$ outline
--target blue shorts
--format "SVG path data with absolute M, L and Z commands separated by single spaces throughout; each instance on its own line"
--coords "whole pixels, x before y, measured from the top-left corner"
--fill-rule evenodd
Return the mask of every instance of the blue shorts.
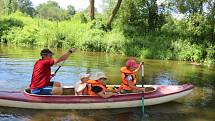
M 44 95 L 51 95 L 51 94 L 53 87 L 54 86 L 47 86 L 43 88 L 39 88 L 31 90 L 32 95 L 33 94 Z
M 50 82 L 50 85 L 48 86 L 46 86 L 42 88 L 38 88 L 31 90 L 32 95 L 33 94 L 44 95 L 51 95 L 52 90 L 53 88 L 54 82 Z

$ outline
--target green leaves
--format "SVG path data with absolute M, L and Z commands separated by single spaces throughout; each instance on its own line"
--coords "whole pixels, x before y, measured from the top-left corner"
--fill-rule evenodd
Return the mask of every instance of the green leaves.
M 53 1 L 49 1 L 46 3 L 41 4 L 36 8 L 37 14 L 38 12 L 37 16 L 39 16 L 41 18 L 47 19 L 53 21 L 59 21 L 71 19 L 69 18 L 75 14 L 75 10 L 73 6 L 69 5 L 71 6 L 68 6 L 67 10 L 63 9 L 59 6 L 57 2 Z

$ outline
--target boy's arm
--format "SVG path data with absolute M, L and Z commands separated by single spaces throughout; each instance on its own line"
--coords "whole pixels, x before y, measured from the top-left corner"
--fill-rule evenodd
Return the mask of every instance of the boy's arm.
M 75 48 L 72 48 L 70 49 L 62 55 L 57 59 L 53 60 L 55 61 L 54 64 L 56 64 L 65 60 L 69 57 L 71 53 L 75 52 Z
M 99 92 L 98 91 L 97 95 L 104 98 L 108 98 L 113 96 L 117 96 L 117 93 L 106 93 L 103 91 Z
M 141 61 L 138 68 L 134 70 L 134 73 L 137 73 L 141 67 L 141 65 L 145 62 Z

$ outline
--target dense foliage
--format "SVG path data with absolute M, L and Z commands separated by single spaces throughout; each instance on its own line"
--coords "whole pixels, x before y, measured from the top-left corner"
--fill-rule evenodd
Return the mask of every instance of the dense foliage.
M 73 46 L 82 50 L 89 51 L 98 51 L 124 54 L 130 56 L 135 56 L 148 58 L 182 60 L 211 64 L 215 63 L 215 11 L 215 2 L 212 0 L 201 0 L 197 2 L 193 0 L 176 0 L 163 2 L 162 4 L 158 4 L 156 0 L 123 0 L 117 15 L 114 19 L 111 30 L 107 28 L 107 17 L 111 12 L 111 10 L 116 2 L 116 0 L 104 0 L 104 11 L 102 14 L 96 13 L 94 20 L 91 20 L 86 11 L 78 12 L 75 11 L 73 6 L 70 6 L 66 9 L 62 9 L 56 2 L 50 1 L 33 8 L 31 2 L 28 0 L 0 0 L 0 9 L 1 13 L 0 24 L 0 41 L 9 44 L 16 44 L 24 46 L 34 46 L 57 47 L 65 48 Z M 184 18 L 178 19 L 172 17 L 172 11 L 176 11 L 184 14 Z

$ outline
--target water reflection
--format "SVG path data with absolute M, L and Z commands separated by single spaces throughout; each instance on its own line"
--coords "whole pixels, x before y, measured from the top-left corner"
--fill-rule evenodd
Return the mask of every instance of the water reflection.
M 178 81 L 174 79 L 171 75 L 172 74 L 166 73 L 159 73 L 155 75 L 156 76 L 151 79 L 154 81 L 149 82 L 149 84 L 164 85 L 174 85 L 178 84 Z
M 141 118 L 137 115 L 141 113 L 135 111 L 141 111 L 137 108 L 130 108 L 130 110 L 121 109 L 117 109 L 97 110 L 65 110 L 67 111 L 61 110 L 57 111 L 47 110 L 36 110 L 26 109 L 6 108 L 0 108 L 0 112 L 1 112 L 0 118 L 6 120 L 11 120 L 15 119 L 18 120 L 37 121 L 139 121 L 138 117 L 139 118 Z M 7 111 L 2 111 L 5 110 Z

